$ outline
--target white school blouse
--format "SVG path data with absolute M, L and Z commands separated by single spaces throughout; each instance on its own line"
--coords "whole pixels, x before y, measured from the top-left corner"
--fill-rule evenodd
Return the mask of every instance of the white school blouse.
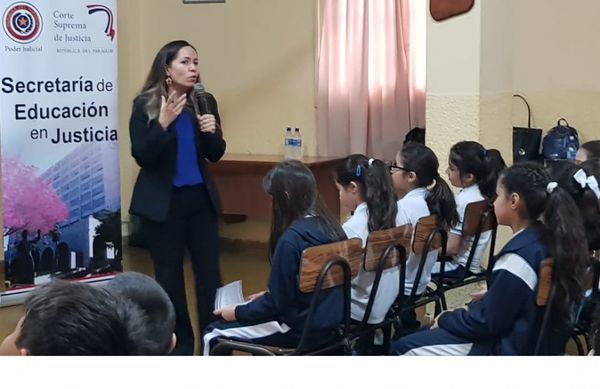
M 480 193 L 479 185 L 475 184 L 468 187 L 463 188 L 456 194 L 455 198 L 459 220 L 450 230 L 450 233 L 458 236 L 462 236 L 462 230 L 465 219 L 465 213 L 467 205 L 473 202 L 484 200 L 484 196 Z M 458 254 L 452 257 L 452 261 L 445 264 L 445 270 L 454 270 L 460 265 L 464 267 L 467 262 L 469 253 L 471 249 L 474 238 L 473 236 L 464 236 L 463 241 Z M 481 258 L 491 238 L 491 231 L 486 231 L 480 235 L 480 238 L 469 270 L 474 273 L 478 273 L 481 271 L 480 264 Z M 438 262 L 434 269 L 436 273 L 440 271 Z

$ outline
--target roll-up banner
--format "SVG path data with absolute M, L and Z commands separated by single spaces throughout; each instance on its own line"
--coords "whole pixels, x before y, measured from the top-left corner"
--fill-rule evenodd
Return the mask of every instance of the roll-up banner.
M 2 29 L 0 34 L 0 141 L 3 230 L 4 234 L 3 261 L 0 265 L 0 305 L 19 303 L 33 287 L 56 278 L 91 282 L 105 280 L 121 268 L 120 200 L 117 92 L 117 49 L 116 0 L 92 1 L 70 0 L 32 0 L 28 1 L 1 1 Z

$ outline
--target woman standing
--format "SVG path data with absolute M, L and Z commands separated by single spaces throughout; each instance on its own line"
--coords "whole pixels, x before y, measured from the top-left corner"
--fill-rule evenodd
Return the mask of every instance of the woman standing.
M 223 156 L 225 148 L 216 101 L 212 95 L 206 94 L 206 103 L 209 113 L 200 114 L 199 105 L 193 92 L 194 84 L 199 81 L 198 56 L 195 48 L 185 41 L 179 40 L 168 43 L 160 49 L 155 58 L 141 92 L 134 100 L 130 124 L 132 155 L 141 168 L 133 191 L 130 213 L 142 217 L 144 238 L 152 256 L 156 279 L 168 294 L 175 308 L 177 345 L 173 353 L 181 355 L 192 355 L 194 350 L 194 336 L 187 309 L 183 271 L 183 264 L 185 247 L 189 250 L 194 276 L 200 334 L 216 318 L 212 315 L 216 287 L 220 287 L 218 217 L 220 206 L 217 192 L 206 168 L 206 160 L 216 162 Z

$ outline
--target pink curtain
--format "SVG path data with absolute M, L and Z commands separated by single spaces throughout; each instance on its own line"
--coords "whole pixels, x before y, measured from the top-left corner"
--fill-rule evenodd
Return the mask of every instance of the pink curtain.
M 405 134 L 413 127 L 425 127 L 425 97 L 424 82 L 419 82 L 418 76 L 425 73 L 423 68 L 420 72 L 414 67 L 426 65 L 416 61 L 415 48 L 424 55 L 425 36 L 423 31 L 416 42 L 411 36 L 411 11 L 409 7 L 410 0 L 324 0 L 322 4 L 322 26 L 318 64 L 317 99 L 317 130 L 318 154 L 322 156 L 345 156 L 351 153 L 362 153 L 376 158 L 392 159 L 403 143 Z

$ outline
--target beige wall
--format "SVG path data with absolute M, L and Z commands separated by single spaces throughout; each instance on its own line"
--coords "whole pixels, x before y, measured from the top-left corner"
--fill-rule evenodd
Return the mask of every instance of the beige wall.
M 481 2 L 477 1 L 470 12 L 443 22 L 436 22 L 427 14 L 427 82 L 426 113 L 427 143 L 436 153 L 440 161 L 441 173 L 445 170 L 450 146 L 458 141 L 468 139 L 479 139 L 479 119 L 480 59 L 481 55 L 480 42 Z
M 528 0 L 517 2 L 518 6 L 512 10 L 514 90 L 523 94 L 529 101 L 533 112 L 535 126 L 547 130 L 556 125 L 557 118 L 564 117 L 577 129 L 584 140 L 600 139 L 600 112 L 597 108 L 600 104 L 600 78 L 597 73 L 600 68 L 600 28 L 596 17 L 600 14 L 600 2 L 593 0 L 574 0 L 567 2 L 559 0 Z M 514 122 L 522 125 L 526 124 L 526 114 L 521 102 L 514 101 Z
M 443 161 L 447 158 L 447 149 L 456 141 L 462 139 L 476 139 L 488 147 L 499 148 L 509 161 L 511 157 L 511 126 L 526 125 L 526 111 L 520 100 L 512 98 L 512 93 L 521 93 L 529 100 L 533 113 L 533 125 L 547 130 L 556 125 L 557 118 L 564 117 L 579 131 L 583 141 L 600 137 L 600 112 L 596 108 L 600 103 L 600 78 L 596 74 L 600 66 L 600 42 L 597 38 L 598 24 L 595 18 L 600 12 L 600 2 L 592 0 L 575 0 L 567 4 L 560 0 L 487 0 L 475 2 L 475 7 L 469 13 L 438 23 L 428 16 L 427 81 L 427 117 L 428 141 Z
M 494 148 L 499 150 L 509 163 L 511 159 L 512 147 L 512 114 L 511 107 L 513 90 L 512 31 L 511 19 L 514 0 L 487 0 L 481 2 L 480 43 L 480 101 L 479 112 L 480 122 L 479 141 L 488 148 Z
M 228 153 L 280 154 L 282 150 L 284 129 L 289 125 L 301 128 L 305 152 L 310 155 L 315 154 L 314 98 L 316 46 L 316 0 L 228 0 L 223 4 L 184 4 L 180 1 L 148 0 L 119 1 L 119 81 L 120 125 L 123 219 L 128 220 L 127 210 L 130 200 L 132 188 L 138 169 L 130 155 L 130 146 L 128 134 L 128 121 L 132 99 L 141 87 L 154 55 L 163 44 L 176 39 L 187 39 L 199 52 L 201 74 L 206 87 L 218 98 Z M 250 238 L 264 236 L 264 231 L 254 234 L 255 228 L 251 228 Z M 225 235 L 231 227 L 235 236 L 240 226 L 225 227 Z M 264 224 L 258 226 L 264 230 Z

